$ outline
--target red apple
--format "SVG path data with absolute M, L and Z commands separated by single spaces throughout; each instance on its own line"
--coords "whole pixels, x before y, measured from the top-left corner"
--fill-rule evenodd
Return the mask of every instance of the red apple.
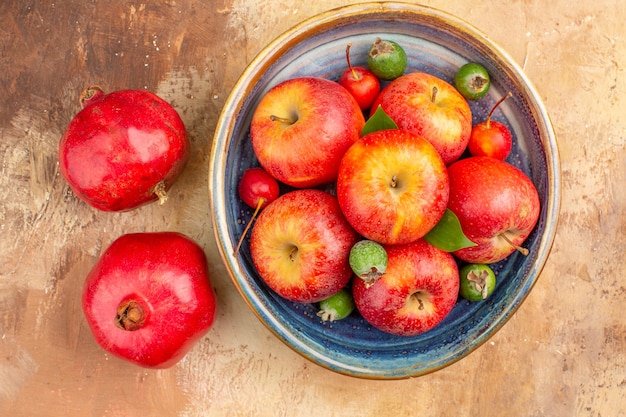
M 491 109 L 486 120 L 475 125 L 472 130 L 468 144 L 468 149 L 471 155 L 476 156 L 488 156 L 503 160 L 507 158 L 512 148 L 512 135 L 507 126 L 500 122 L 491 119 L 496 108 L 507 98 L 511 96 L 511 92 L 509 94 L 501 98 Z
M 251 233 L 250 250 L 252 261 L 261 278 L 271 289 L 284 298 L 292 301 L 306 303 L 318 302 L 337 292 L 349 282 L 352 272 L 348 260 L 350 250 L 359 237 L 345 219 L 334 196 L 326 192 L 315 189 L 301 189 L 285 193 L 266 207 L 259 215 Z
M 413 336 L 429 331 L 442 321 L 452 310 L 457 300 L 460 282 L 458 268 L 453 256 L 432 246 L 421 239 L 410 244 L 402 245 L 386 246 L 388 261 L 387 272 L 369 287 L 362 279 L 353 279 L 353 294 L 356 307 L 366 321 L 379 330 L 401 336 Z
M 316 186 L 336 180 L 340 160 L 348 147 L 358 139 L 365 121 L 364 116 L 357 102 L 347 90 L 336 82 L 316 77 L 298 77 L 284 81 L 270 89 L 262 98 L 255 110 L 251 123 L 250 132 L 254 151 L 261 165 L 278 180 L 293 187 L 303 188 Z
M 372 112 L 380 105 L 387 115 L 396 122 L 399 128 L 408 130 L 426 139 L 438 150 L 446 166 L 461 157 L 467 146 L 472 128 L 472 116 L 470 108 L 466 100 L 454 86 L 435 76 L 420 71 L 403 75 L 390 82 L 381 92 L 372 106 Z
M 412 242 L 424 236 L 441 219 L 447 206 L 449 186 L 446 167 L 436 149 L 426 140 L 406 130 L 395 129 L 377 131 L 364 136 L 349 148 L 341 161 L 337 183 L 337 198 L 344 214 L 349 223 L 364 237 L 385 244 L 399 244 Z
M 215 316 L 216 298 L 210 282 L 206 257 L 201 247 L 188 237 L 175 232 L 159 232 L 155 233 L 136 233 L 123 235 L 113 242 L 104 252 L 85 280 L 82 297 L 82 307 L 88 324 L 96 340 L 102 348 L 114 355 L 144 367 L 157 368 L 167 368 L 178 362 L 211 327 Z
M 338 83 L 348 90 L 355 99 L 362 110 L 366 110 L 370 108 L 372 104 L 380 92 L 380 81 L 372 71 L 364 67 L 352 66 L 349 54 L 351 43 L 348 43 L 346 50 L 346 58 L 348 67 L 339 78 Z
M 189 155 L 189 145 L 184 124 L 175 109 L 168 103 L 152 93 L 142 90 L 122 90 L 106 94 L 97 87 L 89 87 L 82 93 L 81 100 L 83 108 L 72 120 L 61 138 L 58 155 L 60 171 L 75 194 L 93 207 L 105 211 L 125 211 L 156 200 L 165 201 L 166 193 L 183 169 Z
M 502 260 L 517 249 L 524 254 L 529 253 L 521 245 L 532 231 L 539 217 L 540 203 L 536 188 L 528 176 L 518 168 L 508 163 L 491 157 L 479 156 L 461 159 L 448 167 L 450 183 L 450 196 L 448 208 L 457 215 L 463 231 L 467 237 L 478 245 L 453 252 L 458 258 L 471 263 L 492 263 Z

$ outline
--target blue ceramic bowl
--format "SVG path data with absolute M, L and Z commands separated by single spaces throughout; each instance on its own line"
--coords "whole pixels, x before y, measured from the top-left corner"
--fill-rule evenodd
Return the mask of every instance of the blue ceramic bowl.
M 555 234 L 560 198 L 560 169 L 555 137 L 549 118 L 539 96 L 519 67 L 501 48 L 476 29 L 459 19 L 432 8 L 400 3 L 368 3 L 331 10 L 305 21 L 283 34 L 271 43 L 249 64 L 227 99 L 216 128 L 209 170 L 209 183 L 214 230 L 223 261 L 238 291 L 261 321 L 281 340 L 301 355 L 328 369 L 351 376 L 376 379 L 397 379 L 418 376 L 437 370 L 465 357 L 501 328 L 519 307 L 536 282 L 547 259 Z M 483 121 L 494 102 L 510 91 L 514 94 L 498 108 L 494 118 L 507 124 L 514 136 L 513 151 L 508 160 L 528 174 L 538 189 L 542 206 L 540 218 L 534 231 L 525 243 L 531 254 L 525 257 L 516 253 L 493 267 L 499 279 L 493 295 L 485 302 L 471 303 L 461 300 L 439 326 L 423 335 L 412 337 L 393 336 L 374 329 L 355 312 L 345 320 L 324 324 L 317 316 L 315 306 L 285 301 L 265 286 L 254 269 L 246 242 L 236 257 L 233 251 L 253 211 L 237 197 L 237 184 L 244 170 L 258 165 L 249 140 L 249 125 L 256 105 L 267 90 L 279 82 L 296 76 L 313 75 L 336 80 L 345 68 L 345 49 L 348 42 L 352 42 L 351 57 L 354 65 L 366 65 L 365 59 L 369 46 L 376 37 L 394 40 L 404 47 L 409 58 L 407 71 L 426 71 L 451 82 L 458 68 L 468 61 L 481 62 L 492 76 L 492 85 L 487 96 L 470 104 L 476 122 Z

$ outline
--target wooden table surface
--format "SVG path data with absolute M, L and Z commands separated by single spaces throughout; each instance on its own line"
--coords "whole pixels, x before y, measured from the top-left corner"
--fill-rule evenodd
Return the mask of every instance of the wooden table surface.
M 623 112 L 626 105 L 626 8 L 621 0 L 490 1 L 425 0 L 425 4 L 464 18 L 506 49 L 532 80 L 546 105 L 555 128 L 562 164 L 562 205 L 557 236 L 550 257 L 535 288 L 516 314 L 493 338 L 463 360 L 433 374 L 401 381 L 365 381 L 333 373 L 305 360 L 273 336 L 248 309 L 230 281 L 218 255 L 208 211 L 207 163 L 218 114 L 238 76 L 261 48 L 288 28 L 315 14 L 352 1 L 167 0 L 151 2 L 79 0 L 53 1 L 7 0 L 0 11 L 0 233 L 0 415 L 5 416 L 445 416 L 626 416 L 626 210 L 626 123 Z M 178 365 L 166 370 L 145 370 L 108 355 L 95 343 L 82 314 L 79 300 L 83 279 L 105 247 L 123 232 L 173 230 L 185 233 L 201 244 L 208 255 L 213 282 L 219 298 L 219 313 L 213 328 Z M 58 172 L 57 147 L 61 134 L 79 107 L 77 96 L 87 84 L 98 84 L 110 91 L 127 88 L 149 89 L 175 105 L 189 130 L 194 155 L 165 206 L 150 205 L 131 212 L 110 214 L 95 211 L 74 197 Z

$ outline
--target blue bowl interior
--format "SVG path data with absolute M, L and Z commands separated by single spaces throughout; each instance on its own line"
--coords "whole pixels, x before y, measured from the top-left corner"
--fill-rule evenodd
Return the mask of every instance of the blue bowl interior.
M 421 375 L 441 368 L 461 359 L 483 343 L 508 320 L 532 288 L 545 262 L 553 239 L 558 203 L 558 161 L 554 139 L 548 120 L 532 88 L 521 72 L 502 51 L 470 26 L 433 10 L 405 5 L 382 10 L 375 4 L 355 12 L 353 7 L 316 22 L 306 22 L 269 46 L 266 55 L 260 54 L 242 77 L 242 83 L 234 89 L 215 136 L 210 183 L 216 232 L 222 254 L 238 290 L 263 323 L 291 348 L 318 364 L 340 373 L 364 378 L 395 379 Z M 267 288 L 257 274 L 251 262 L 247 240 L 235 258 L 233 250 L 253 212 L 237 196 L 237 184 L 245 169 L 259 165 L 252 148 L 249 136 L 250 121 L 256 105 L 267 90 L 281 81 L 298 76 L 317 76 L 336 80 L 346 67 L 345 49 L 348 42 L 352 42 L 351 59 L 354 65 L 366 66 L 367 50 L 376 37 L 394 40 L 404 47 L 409 58 L 407 72 L 424 70 L 451 83 L 458 68 L 468 61 L 481 62 L 488 70 L 493 81 L 487 97 L 470 103 L 475 123 L 485 120 L 495 102 L 510 91 L 514 94 L 497 108 L 493 118 L 508 125 L 514 137 L 513 149 L 508 161 L 526 172 L 537 187 L 542 205 L 539 222 L 524 245 L 531 253 L 526 257 L 518 253 L 493 266 L 498 278 L 494 294 L 486 302 L 472 303 L 460 299 L 453 310 L 438 327 L 414 338 L 394 336 L 374 329 L 356 312 L 346 319 L 332 323 L 324 323 L 316 316 L 317 306 L 286 301 Z

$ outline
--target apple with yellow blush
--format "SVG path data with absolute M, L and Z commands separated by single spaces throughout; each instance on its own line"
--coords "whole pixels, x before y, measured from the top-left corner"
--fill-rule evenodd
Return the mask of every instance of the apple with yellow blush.
M 336 180 L 340 160 L 345 152 L 360 136 L 361 130 L 365 123 L 364 115 L 357 102 L 347 90 L 336 82 L 318 77 L 305 76 L 288 79 L 276 85 L 263 95 L 253 114 L 250 129 L 250 136 L 254 152 L 263 168 L 279 181 L 296 188 L 309 188 L 332 182 Z
M 399 128 L 411 131 L 429 141 L 439 152 L 446 166 L 460 158 L 467 146 L 472 129 L 472 113 L 467 101 L 454 86 L 439 77 L 423 72 L 411 72 L 403 75 L 390 82 L 381 92 L 372 106 L 372 113 L 380 106 L 389 117 L 395 121 Z

